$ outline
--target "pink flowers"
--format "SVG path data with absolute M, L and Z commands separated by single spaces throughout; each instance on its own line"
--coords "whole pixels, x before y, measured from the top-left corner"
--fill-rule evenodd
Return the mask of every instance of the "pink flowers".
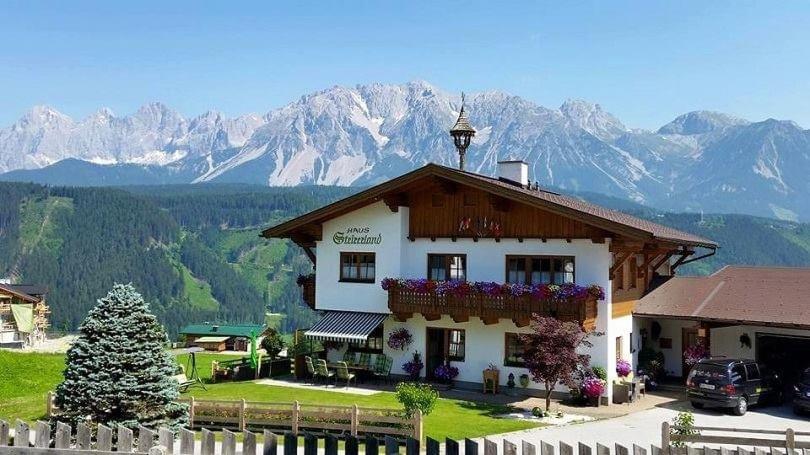
M 520 297 L 528 295 L 538 300 L 554 300 L 563 301 L 585 299 L 591 297 L 601 300 L 605 298 L 604 289 L 597 285 L 583 286 L 572 283 L 568 283 L 560 285 L 548 284 L 540 284 L 530 285 L 510 283 L 451 281 L 435 281 L 422 278 L 414 279 L 384 278 L 381 283 L 383 290 L 402 289 L 422 293 L 434 293 L 440 296 L 450 295 L 457 297 L 480 294 L 493 297 L 498 296 L 509 296 Z
M 617 374 L 621 377 L 626 377 L 632 372 L 632 368 L 630 363 L 625 360 L 621 359 L 617 361 L 616 366 L 616 370 Z
M 589 398 L 593 398 L 600 397 L 604 393 L 605 389 L 605 383 L 599 378 L 591 376 L 583 380 L 582 385 L 582 391 L 585 396 Z
M 698 343 L 694 345 L 689 347 L 683 352 L 684 362 L 687 365 L 691 367 L 697 363 L 702 359 L 709 357 L 709 353 L 708 351 L 702 342 L 698 342 Z

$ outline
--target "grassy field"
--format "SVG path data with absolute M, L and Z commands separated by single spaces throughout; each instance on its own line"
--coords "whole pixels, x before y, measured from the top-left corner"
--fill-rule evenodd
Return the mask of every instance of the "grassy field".
M 8 420 L 18 418 L 32 422 L 45 416 L 45 394 L 54 389 L 61 379 L 65 356 L 58 354 L 26 354 L 0 350 L 0 407 L 0 418 Z M 394 394 L 385 392 L 369 396 L 364 396 L 318 390 L 270 386 L 246 382 L 207 384 L 207 390 L 195 389 L 186 394 L 202 399 L 236 399 L 247 398 L 252 401 L 290 402 L 296 400 L 304 404 L 358 405 L 362 406 L 400 408 Z M 493 416 L 507 411 L 506 407 L 458 400 L 440 399 L 433 413 L 426 417 L 424 428 L 426 435 L 440 440 L 446 437 L 459 439 L 531 428 L 536 425 L 528 422 L 495 418 Z M 198 354 L 198 370 L 204 381 L 210 377 L 210 362 L 215 359 L 225 359 L 235 357 L 215 354 Z M 186 355 L 180 355 L 177 362 L 185 366 L 187 362 Z

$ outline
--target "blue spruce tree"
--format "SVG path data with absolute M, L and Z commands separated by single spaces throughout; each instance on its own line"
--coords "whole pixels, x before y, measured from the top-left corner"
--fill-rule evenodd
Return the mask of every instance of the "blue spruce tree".
M 88 421 L 108 425 L 122 425 L 134 429 L 140 424 L 154 428 L 161 426 L 177 428 L 187 423 L 187 407 L 175 402 L 179 395 L 178 383 L 173 377 L 178 367 L 173 357 L 164 347 L 168 339 L 163 328 L 149 310 L 148 305 L 132 285 L 115 284 L 112 290 L 90 311 L 80 327 L 80 335 L 68 351 L 64 380 L 56 389 L 56 404 L 60 409 L 59 420 L 75 423 Z

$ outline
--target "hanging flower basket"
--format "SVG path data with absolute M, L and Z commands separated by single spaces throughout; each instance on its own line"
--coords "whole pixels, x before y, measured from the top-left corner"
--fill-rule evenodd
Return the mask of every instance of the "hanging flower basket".
M 625 360 L 621 359 L 617 360 L 616 367 L 616 372 L 619 377 L 626 377 L 632 372 L 632 368 L 630 363 Z
M 398 350 L 405 350 L 409 345 L 413 343 L 413 335 L 404 327 L 402 327 L 397 329 L 390 333 L 388 339 L 387 344 L 391 349 Z

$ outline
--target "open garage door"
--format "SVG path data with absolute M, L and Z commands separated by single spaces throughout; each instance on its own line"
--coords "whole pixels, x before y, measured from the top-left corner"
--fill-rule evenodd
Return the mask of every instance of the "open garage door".
M 756 360 L 781 376 L 786 385 L 790 385 L 794 383 L 804 369 L 810 367 L 810 337 L 806 337 L 758 333 L 756 337 Z

